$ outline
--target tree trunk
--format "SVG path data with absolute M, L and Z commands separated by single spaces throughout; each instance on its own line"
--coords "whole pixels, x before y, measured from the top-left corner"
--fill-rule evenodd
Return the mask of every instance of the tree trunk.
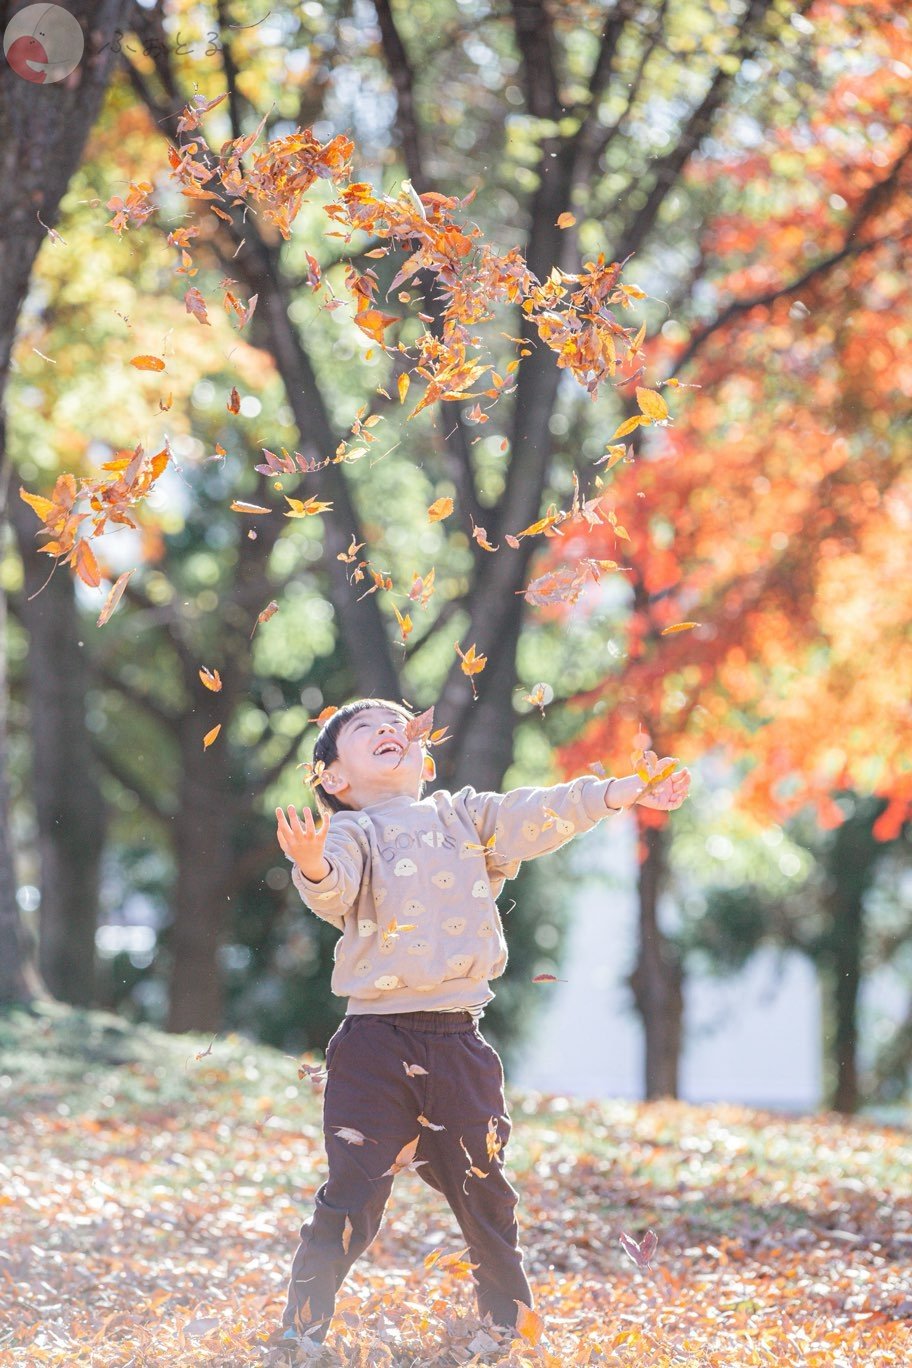
M 173 917 L 168 938 L 171 959 L 168 1031 L 216 1031 L 222 1027 L 223 998 L 221 968 L 218 957 L 227 919 L 227 899 L 224 889 L 231 873 L 234 806 L 221 800 L 230 787 L 228 739 L 225 733 L 236 702 L 232 692 L 224 688 L 219 694 L 206 691 L 198 706 L 184 713 L 179 724 L 181 755 L 178 815 L 175 834 L 176 884 L 172 901 Z M 219 723 L 223 729 L 214 744 L 204 750 L 203 737 Z
M 26 1002 L 44 993 L 29 955 L 16 897 L 17 880 L 15 875 L 13 846 L 11 838 L 11 809 L 8 779 L 7 732 L 6 620 L 7 616 L 6 595 L 0 583 L 0 1006 Z M 0 521 L 0 563 L 4 557 L 5 526 Z M 2 445 L 2 412 L 0 412 L 0 445 Z
M 831 903 L 833 940 L 832 999 L 833 1036 L 831 1056 L 835 1078 L 831 1102 L 832 1110 L 851 1115 L 857 1111 L 859 1102 L 857 1059 L 858 1037 L 858 1001 L 861 977 L 863 910 L 854 898 L 842 896 L 838 890 Z
M 27 686 L 31 724 L 32 779 L 37 825 L 41 890 L 39 922 L 39 967 L 46 986 L 57 999 L 86 1007 L 93 1002 L 99 873 L 107 821 L 84 713 L 88 678 L 71 572 L 65 567 L 53 570 L 52 558 L 38 554 L 34 534 L 38 523 L 31 509 L 18 499 L 10 499 L 8 513 L 18 541 L 25 583 L 17 616 L 28 631 Z
M 81 25 L 86 39 L 83 57 L 76 69 L 64 81 L 44 87 L 20 78 L 5 61 L 0 66 L 0 174 L 5 189 L 0 206 L 0 415 L 4 411 L 6 389 L 17 322 L 27 292 L 33 263 L 48 230 L 56 222 L 59 203 L 76 168 L 108 82 L 113 56 L 111 40 L 128 10 L 128 0 L 72 0 L 66 7 Z M 26 999 L 41 990 L 35 971 L 28 966 L 15 896 L 14 859 L 10 836 L 9 787 L 7 775 L 5 637 L 6 602 L 0 603 L 0 804 L 0 1003 Z M 11 479 L 4 424 L 0 423 L 0 522 L 5 519 Z M 11 0 L 0 4 L 0 25 L 3 29 L 22 5 Z
M 678 1068 L 681 1044 L 683 1010 L 682 969 L 673 949 L 659 927 L 657 913 L 658 899 L 665 881 L 668 837 L 665 828 L 657 828 L 638 821 L 639 838 L 646 846 L 646 858 L 640 863 L 638 881 L 639 911 L 639 946 L 637 963 L 628 980 L 633 991 L 636 1008 L 642 1020 L 645 1038 L 645 1095 L 648 1100 L 678 1096 Z

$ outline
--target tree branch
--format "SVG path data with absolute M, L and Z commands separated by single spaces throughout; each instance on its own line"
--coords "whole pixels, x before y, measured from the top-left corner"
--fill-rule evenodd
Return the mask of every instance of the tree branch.
M 390 0 L 374 0 L 386 64 L 397 95 L 397 122 L 406 168 L 417 192 L 427 187 L 427 177 L 422 155 L 422 143 L 415 103 L 413 70 L 393 16 Z M 482 510 L 475 482 L 470 450 L 470 443 L 460 404 L 442 402 L 440 408 L 447 472 L 456 486 L 458 495 L 457 507 L 458 515 L 472 547 L 472 522 L 481 523 Z M 432 329 L 435 336 L 441 338 L 443 306 L 434 291 L 435 279 L 431 272 L 419 272 L 419 282 L 423 293 L 426 311 L 433 319 Z
M 146 811 L 164 825 L 174 820 L 176 813 L 165 809 L 151 792 L 143 786 L 142 782 L 124 768 L 115 755 L 104 747 L 97 736 L 90 735 L 90 745 L 97 761 L 124 789 L 135 794 Z
M 906 233 L 895 236 L 889 235 L 859 244 L 846 243 L 840 250 L 819 261 L 793 281 L 749 298 L 731 301 L 713 320 L 694 335 L 685 350 L 677 360 L 669 378 L 678 375 L 710 337 L 734 318 L 755 308 L 772 304 L 777 300 L 795 293 L 819 276 L 849 257 L 859 257 L 871 250 L 886 244 L 902 242 L 912 236 L 911 229 Z
M 692 112 L 684 126 L 677 144 L 671 151 L 655 163 L 653 183 L 641 208 L 635 211 L 621 231 L 615 257 L 621 260 L 636 252 L 656 222 L 663 203 L 677 181 L 684 167 L 710 128 L 736 73 L 724 71 L 719 67 L 715 72 L 709 87 L 700 103 Z M 749 0 L 739 35 L 737 57 L 742 64 L 754 51 L 758 30 L 773 0 Z
M 303 452 L 321 463 L 338 445 L 309 357 L 290 318 L 288 284 L 282 274 L 277 251 L 263 239 L 252 216 L 243 220 L 234 206 L 230 231 L 241 249 L 235 254 L 220 253 L 223 266 L 241 272 L 246 284 L 260 292 L 261 300 L 252 328 L 266 332 L 265 347 L 271 352 L 284 384 Z M 399 693 L 398 676 L 383 618 L 370 597 L 352 601 L 344 568 L 338 557 L 347 548 L 349 535 L 365 541 L 343 471 L 338 463 L 330 463 L 316 473 L 317 495 L 334 503 L 334 517 L 327 518 L 322 560 L 352 671 L 363 689 L 396 697 Z M 154 117 L 162 123 L 172 116 L 149 91 L 141 75 L 131 67 L 130 79 Z M 163 82 L 178 112 L 185 102 L 176 92 L 169 69 Z M 219 236 L 212 239 L 217 252 L 221 252 Z
M 97 682 L 124 695 L 133 704 L 141 708 L 153 718 L 171 735 L 177 740 L 179 733 L 179 717 L 165 708 L 155 699 L 120 678 L 106 666 L 90 657 L 88 661 L 89 672 Z

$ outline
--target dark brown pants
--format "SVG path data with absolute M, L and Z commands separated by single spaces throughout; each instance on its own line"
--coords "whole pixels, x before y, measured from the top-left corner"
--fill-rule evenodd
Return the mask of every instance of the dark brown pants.
M 371 1244 L 379 1230 L 395 1176 L 386 1174 L 401 1150 L 417 1137 L 418 1174 L 445 1197 L 459 1224 L 472 1264 L 479 1317 L 489 1313 L 494 1325 L 515 1328 L 518 1300 L 531 1308 L 533 1300 L 519 1247 L 515 1209 L 519 1196 L 503 1172 L 503 1156 L 512 1127 L 503 1092 L 503 1068 L 497 1052 L 484 1039 L 469 1014 L 421 1011 L 396 1014 L 347 1015 L 327 1046 L 323 1123 L 329 1178 L 316 1192 L 313 1216 L 300 1228 L 301 1241 L 293 1259 L 283 1324 L 322 1344 L 334 1309 L 336 1296 L 353 1263 Z M 351 1143 L 335 1133 L 339 1127 L 362 1132 L 364 1144 Z M 495 1129 L 501 1148 L 491 1159 L 488 1155 L 488 1131 Z M 405 1065 L 417 1065 L 427 1073 L 407 1074 Z M 443 1130 L 434 1130 L 417 1121 L 420 1115 Z M 471 1163 L 487 1177 L 466 1173 Z M 346 1217 L 351 1227 L 345 1250 Z

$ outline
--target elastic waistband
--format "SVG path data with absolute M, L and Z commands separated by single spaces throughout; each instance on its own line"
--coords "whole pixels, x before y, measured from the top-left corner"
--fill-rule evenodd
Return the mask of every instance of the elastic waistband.
M 357 1018 L 366 1018 L 382 1021 L 403 1029 L 423 1031 L 442 1034 L 461 1033 L 472 1031 L 476 1021 L 469 1011 L 415 1011 L 401 1013 L 363 1013 L 351 1014 Z

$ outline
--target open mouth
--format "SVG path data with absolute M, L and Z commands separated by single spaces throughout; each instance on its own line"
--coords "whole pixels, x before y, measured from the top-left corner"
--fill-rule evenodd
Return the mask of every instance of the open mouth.
M 391 740 L 385 740 L 375 749 L 374 754 L 376 756 L 392 753 L 397 755 L 401 754 L 403 748 L 398 742 Z

